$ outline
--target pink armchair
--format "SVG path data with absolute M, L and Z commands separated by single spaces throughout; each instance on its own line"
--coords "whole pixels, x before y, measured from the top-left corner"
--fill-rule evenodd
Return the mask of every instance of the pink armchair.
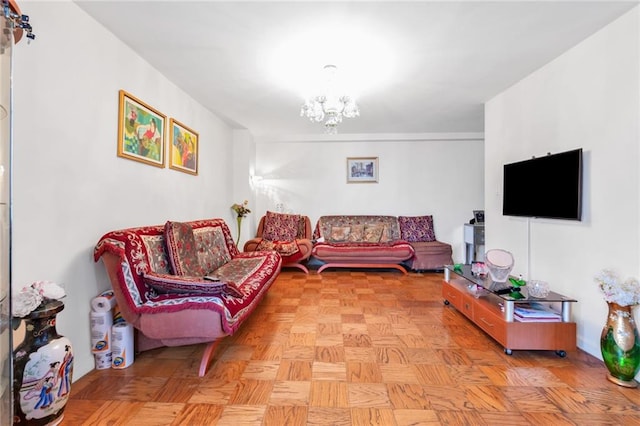
M 273 250 L 278 252 L 282 258 L 282 267 L 292 267 L 297 268 L 308 274 L 308 269 L 303 263 L 310 258 L 313 245 L 311 239 L 312 235 L 311 224 L 310 220 L 308 216 L 300 215 L 276 213 L 268 211 L 260 220 L 256 234 L 256 237 L 246 242 L 243 249 L 244 252 L 265 251 Z

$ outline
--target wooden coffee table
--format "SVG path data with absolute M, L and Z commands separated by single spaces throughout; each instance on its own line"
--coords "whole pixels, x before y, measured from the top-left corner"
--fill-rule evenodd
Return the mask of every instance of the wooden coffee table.
M 553 350 L 561 357 L 566 356 L 566 351 L 576 350 L 576 323 L 571 321 L 571 305 L 578 301 L 551 291 L 546 298 L 535 298 L 527 295 L 526 286 L 520 292 L 522 298 L 516 298 L 507 293 L 501 294 L 499 291 L 509 287 L 509 283 L 494 283 L 489 276 L 482 277 L 471 273 L 471 265 L 462 265 L 460 269 L 451 265 L 446 265 L 442 290 L 445 305 L 452 305 L 476 325 L 503 346 L 506 354 L 511 355 L 513 350 Z M 515 305 L 538 302 L 551 308 L 558 308 L 561 318 L 560 322 L 533 321 L 521 322 L 514 319 Z

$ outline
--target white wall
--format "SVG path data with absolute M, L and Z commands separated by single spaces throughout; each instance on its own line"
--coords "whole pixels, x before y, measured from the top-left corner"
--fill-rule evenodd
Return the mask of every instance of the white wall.
M 75 5 L 67 2 L 26 2 L 21 11 L 29 16 L 38 39 L 28 45 L 24 39 L 16 47 L 14 60 L 13 287 L 20 286 L 36 280 L 52 280 L 66 286 L 65 310 L 58 315 L 57 332 L 70 338 L 74 345 L 76 379 L 95 367 L 90 350 L 89 315 L 91 298 L 110 287 L 102 264 L 93 262 L 92 254 L 95 244 L 105 232 L 126 227 L 159 224 L 169 220 L 189 220 L 223 216 L 230 224 L 235 220 L 229 207 L 232 203 L 232 131 L 215 116 L 179 89 Z M 175 118 L 199 133 L 200 149 L 199 176 L 194 176 L 166 168 L 160 169 L 116 156 L 118 97 L 118 89 L 125 90 L 170 117 Z
M 235 197 L 232 204 L 235 203 L 241 204 L 246 200 L 249 202 L 248 207 L 252 212 L 247 218 L 242 219 L 240 237 L 238 241 L 238 233 L 237 214 L 233 213 L 234 219 L 230 224 L 232 234 L 238 242 L 239 249 L 242 250 L 244 243 L 255 235 L 256 229 L 252 226 L 251 215 L 254 215 L 255 197 L 255 192 L 251 184 L 251 178 L 254 174 L 256 153 L 255 148 L 255 144 L 252 134 L 247 130 L 234 130 L 233 135 L 232 161 L 233 177 L 233 193 Z
M 600 357 L 599 337 L 607 315 L 607 306 L 593 278 L 602 268 L 613 268 L 624 276 L 640 277 L 640 184 L 638 168 L 640 157 L 640 42 L 639 12 L 637 7 L 509 89 L 487 102 L 485 112 L 485 205 L 487 212 L 487 244 L 513 251 L 516 261 L 514 271 L 530 278 L 548 280 L 554 290 L 576 299 L 573 315 L 578 325 L 578 346 L 596 357 Z M 515 218 L 501 216 L 502 164 L 580 147 L 584 149 L 583 216 L 582 222 Z M 526 229 L 530 224 L 530 240 Z
M 256 174 L 263 178 L 257 186 L 256 214 L 251 217 L 255 222 L 268 210 L 276 211 L 276 204 L 283 204 L 285 211 L 309 215 L 313 227 L 320 215 L 345 214 L 433 215 L 436 235 L 439 240 L 453 244 L 455 261 L 464 262 L 463 227 L 473 216 L 473 210 L 483 209 L 483 137 L 477 134 L 445 135 L 395 135 L 387 138 L 377 135 L 340 135 L 338 141 L 327 138 L 270 141 L 257 141 Z M 346 183 L 346 161 L 347 157 L 379 157 L 379 183 Z

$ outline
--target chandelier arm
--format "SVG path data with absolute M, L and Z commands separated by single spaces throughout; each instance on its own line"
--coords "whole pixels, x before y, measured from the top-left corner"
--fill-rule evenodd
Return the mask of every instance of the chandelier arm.
M 337 134 L 337 127 L 343 120 L 343 118 L 350 118 L 359 117 L 360 113 L 359 108 L 354 99 L 348 95 L 344 94 L 339 96 L 334 95 L 333 86 L 335 80 L 337 67 L 334 65 L 326 65 L 323 71 L 328 72 L 326 84 L 326 94 L 320 94 L 305 101 L 301 108 L 300 116 L 306 116 L 310 121 L 319 123 L 324 121 L 325 132 L 329 134 Z

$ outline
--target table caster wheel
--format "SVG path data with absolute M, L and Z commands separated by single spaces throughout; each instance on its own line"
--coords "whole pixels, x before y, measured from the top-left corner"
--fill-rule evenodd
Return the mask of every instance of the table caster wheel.
M 555 352 L 558 356 L 562 358 L 566 357 L 566 352 L 563 350 L 556 350 Z
M 444 300 L 444 305 L 448 305 L 451 303 L 447 300 Z
M 507 348 L 504 349 L 505 354 L 510 355 L 512 355 L 512 350 Z

